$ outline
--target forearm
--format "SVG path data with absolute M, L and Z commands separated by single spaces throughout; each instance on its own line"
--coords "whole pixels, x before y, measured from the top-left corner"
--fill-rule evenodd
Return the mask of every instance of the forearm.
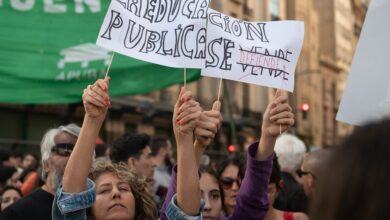
M 105 118 L 92 118 L 85 115 L 83 124 L 78 138 L 75 146 L 67 164 L 64 172 L 63 183 L 63 191 L 68 192 L 80 192 L 85 190 L 88 175 L 91 167 L 95 146 L 95 142 L 103 122 Z
M 199 182 L 198 167 L 195 154 L 192 146 L 193 142 L 192 136 L 183 138 L 178 144 L 178 162 L 177 185 L 177 204 L 186 214 L 191 215 L 197 215 L 199 211 L 200 205 L 200 189 Z
M 262 161 L 266 160 L 273 154 L 274 150 L 275 143 L 276 141 L 276 137 L 262 133 L 259 143 L 259 146 L 255 156 L 255 160 Z
M 195 140 L 194 144 L 195 156 L 197 165 L 199 168 L 200 161 L 203 154 L 207 146 L 203 146 L 198 140 Z

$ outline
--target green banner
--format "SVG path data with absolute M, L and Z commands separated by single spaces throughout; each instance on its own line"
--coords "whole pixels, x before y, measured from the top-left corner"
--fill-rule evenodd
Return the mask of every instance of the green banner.
M 109 4 L 109 0 L 0 0 L 0 103 L 23 103 L 27 104 L 42 103 L 68 103 L 80 101 L 83 89 L 89 84 L 93 83 L 98 78 L 103 78 L 110 61 L 112 53 L 95 45 L 99 30 Z M 116 96 L 146 93 L 166 87 L 176 83 L 183 83 L 183 69 L 175 69 L 145 62 L 115 54 L 109 74 L 111 78 L 110 85 L 110 96 Z M 193 69 L 187 71 L 187 81 L 192 81 L 200 78 L 200 71 Z

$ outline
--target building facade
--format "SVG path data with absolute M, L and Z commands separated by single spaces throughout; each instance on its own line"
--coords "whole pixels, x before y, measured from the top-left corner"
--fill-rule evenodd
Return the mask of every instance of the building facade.
M 231 16 L 241 19 L 252 21 L 264 21 L 294 19 L 305 21 L 305 36 L 301 54 L 296 70 L 295 85 L 295 91 L 290 96 L 290 101 L 296 115 L 296 124 L 293 128 L 293 132 L 304 139 L 308 145 L 313 145 L 325 147 L 333 145 L 343 136 L 349 133 L 353 127 L 337 122 L 335 119 L 342 92 L 344 88 L 355 49 L 360 33 L 368 6 L 369 0 L 263 0 L 212 0 L 210 7 Z M 110 143 L 125 132 L 143 132 L 153 135 L 160 135 L 172 137 L 171 120 L 173 107 L 180 89 L 179 84 L 168 88 L 145 95 L 112 98 L 112 105 L 101 133 L 102 138 Z M 224 125 L 217 138 L 217 144 L 213 149 L 219 151 L 231 144 L 235 144 L 242 148 L 260 136 L 260 126 L 262 115 L 275 90 L 253 85 L 224 80 L 221 95 L 221 99 L 223 103 L 222 111 L 224 119 Z M 37 146 L 43 134 L 48 128 L 71 122 L 81 123 L 83 114 L 82 104 L 52 106 L 44 105 L 0 105 L 0 118 L 7 126 L 0 126 L 0 146 L 8 146 L 14 143 Z M 189 89 L 194 93 L 204 109 L 210 109 L 213 103 L 218 97 L 220 79 L 202 77 L 201 79 L 188 85 Z M 302 104 L 307 104 L 311 107 L 307 113 L 301 111 Z

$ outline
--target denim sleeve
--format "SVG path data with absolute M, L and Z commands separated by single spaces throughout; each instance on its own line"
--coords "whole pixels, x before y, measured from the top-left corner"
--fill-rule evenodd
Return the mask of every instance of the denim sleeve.
M 96 200 L 95 185 L 91 179 L 87 179 L 87 186 L 86 190 L 78 193 L 71 193 L 63 192 L 62 186 L 58 188 L 55 197 L 53 205 L 53 219 L 68 219 L 81 220 L 86 219 L 86 209 L 92 206 Z
M 188 215 L 182 210 L 177 206 L 176 199 L 176 193 L 172 198 L 165 211 L 165 213 L 168 219 L 171 220 L 202 220 L 202 211 L 204 207 L 205 204 L 203 200 L 201 200 L 201 204 L 199 212 L 197 216 L 190 216 Z

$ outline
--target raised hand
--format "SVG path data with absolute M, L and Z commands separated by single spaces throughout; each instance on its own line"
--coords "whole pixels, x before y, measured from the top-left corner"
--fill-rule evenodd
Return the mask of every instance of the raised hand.
M 201 114 L 201 108 L 198 102 L 195 101 L 191 92 L 189 91 L 185 91 L 184 86 L 181 90 L 179 97 L 176 103 L 174 108 L 173 123 L 174 132 L 176 137 L 183 135 L 193 134 L 193 132 L 198 122 L 199 118 Z
M 278 135 L 283 132 L 290 128 L 294 123 L 294 114 L 292 113 L 292 109 L 288 103 L 288 98 L 286 93 L 284 93 L 280 90 L 278 90 L 275 95 L 271 103 L 267 107 L 263 117 L 262 128 L 262 132 L 259 144 L 259 149 L 256 154 L 255 159 L 260 161 L 269 159 L 269 157 L 273 154 L 275 142 Z
M 219 129 L 220 129 L 222 121 L 222 117 L 220 111 L 221 105 L 220 101 L 215 101 L 212 106 L 212 110 L 208 111 L 203 111 L 198 122 L 198 124 L 195 129 L 195 134 L 197 145 L 196 143 L 195 147 L 200 147 L 205 148 L 210 145 Z
M 292 113 L 292 109 L 288 103 L 288 95 L 280 90 L 277 91 L 271 103 L 268 105 L 263 117 L 262 129 L 263 135 L 268 135 L 273 137 L 277 137 L 280 133 L 285 131 L 289 129 L 294 123 L 294 114 Z
M 100 117 L 104 118 L 108 108 L 110 104 L 110 99 L 108 95 L 108 91 L 109 77 L 108 77 L 103 80 L 104 79 L 99 79 L 92 85 L 88 85 L 88 87 L 84 90 L 83 95 L 83 102 L 86 115 L 87 116 L 95 118 L 99 118 Z

